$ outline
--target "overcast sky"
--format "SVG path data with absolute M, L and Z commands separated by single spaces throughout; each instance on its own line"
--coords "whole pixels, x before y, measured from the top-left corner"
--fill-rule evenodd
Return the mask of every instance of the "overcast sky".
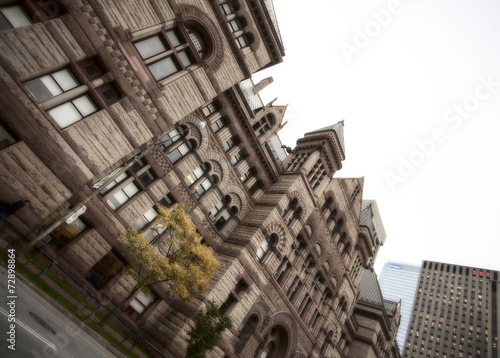
M 254 82 L 268 76 L 274 76 L 274 83 L 260 93 L 265 103 L 278 96 L 277 104 L 289 104 L 285 119 L 289 122 L 279 135 L 283 143 L 292 147 L 304 133 L 344 120 L 346 159 L 336 177 L 365 177 L 363 198 L 377 200 L 387 234 L 387 240 L 378 257 L 375 267 L 378 274 L 385 261 L 394 260 L 418 264 L 424 259 L 500 270 L 500 238 L 498 233 L 500 193 L 497 183 L 499 174 L 500 134 L 500 2 L 493 0 L 404 0 L 400 1 L 274 0 L 279 23 L 286 50 L 284 63 L 254 75 Z

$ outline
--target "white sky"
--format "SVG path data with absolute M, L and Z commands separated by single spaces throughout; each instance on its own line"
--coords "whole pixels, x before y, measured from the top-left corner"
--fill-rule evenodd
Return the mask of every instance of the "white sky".
M 344 120 L 346 159 L 336 177 L 365 177 L 364 198 L 377 200 L 388 238 L 378 257 L 375 267 L 378 273 L 385 261 L 395 260 L 418 264 L 424 259 L 500 270 L 500 240 L 496 226 L 499 221 L 500 190 L 498 184 L 500 143 L 498 139 L 500 104 L 500 2 L 493 0 L 402 0 L 394 3 L 399 12 L 385 16 L 386 26 L 376 26 L 374 12 L 387 14 L 391 1 L 289 0 L 274 0 L 281 32 L 286 48 L 284 63 L 254 75 L 254 82 L 271 75 L 275 82 L 260 93 L 266 103 L 278 96 L 277 104 L 290 104 L 284 119 L 290 121 L 279 134 L 283 143 L 292 147 L 304 133 Z M 354 48 L 354 38 L 360 36 L 358 30 L 370 35 L 364 47 L 351 54 L 349 64 L 341 46 Z M 420 156 L 416 142 L 430 140 L 435 130 L 441 131 L 434 149 L 427 155 Z M 402 159 L 416 163 L 412 174 L 399 167 Z M 453 107 L 455 103 L 462 106 L 465 100 L 467 104 L 460 117 Z M 489 93 L 480 79 L 494 81 Z M 392 189 L 386 177 L 387 172 L 393 175 Z

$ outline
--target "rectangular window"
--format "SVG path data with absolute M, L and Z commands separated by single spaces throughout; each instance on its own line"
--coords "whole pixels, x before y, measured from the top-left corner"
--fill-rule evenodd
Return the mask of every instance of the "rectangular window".
M 176 162 L 190 151 L 189 145 L 186 143 L 184 143 L 182 144 L 167 155 L 168 159 L 172 162 L 170 163 L 174 163 Z
M 215 134 L 217 132 L 224 127 L 224 124 L 222 120 L 221 119 L 217 119 L 211 124 L 211 128 Z
M 149 69 L 155 80 L 159 81 L 172 75 L 192 65 L 195 61 L 190 51 L 188 43 L 177 29 L 173 29 L 162 32 L 157 35 L 135 42 L 134 44 L 137 50 Z
M 205 117 L 208 117 L 216 111 L 216 105 L 215 107 L 214 103 L 211 103 L 206 106 L 202 108 L 202 111 Z
M 95 289 L 99 291 L 107 285 L 112 278 L 118 274 L 125 265 L 123 261 L 114 253 L 111 251 L 103 257 L 86 273 L 85 278 Z
M 215 225 L 218 230 L 222 229 L 224 226 L 229 220 L 231 216 L 228 210 L 224 210 L 224 211 L 221 215 L 217 221 Z
M 134 195 L 138 192 L 139 192 L 139 188 L 136 186 L 134 182 L 131 182 L 122 189 L 113 194 L 107 201 L 111 208 L 115 210 L 125 203 L 126 202 Z
M 128 309 L 127 307 L 126 313 L 130 315 L 133 319 L 137 319 L 145 310 L 146 308 L 154 302 L 157 297 L 152 291 L 145 293 L 141 290 L 140 290 L 130 303 Z
M 215 219 L 215 218 L 223 207 L 224 205 L 223 201 L 221 199 L 211 210 L 209 216 L 212 221 L 216 220 Z
M 231 164 L 234 165 L 241 161 L 244 155 L 242 151 L 240 151 L 234 155 L 230 160 Z
M 97 111 L 97 107 L 88 95 L 84 95 L 75 99 L 53 108 L 47 111 L 48 112 L 61 128 L 65 128 L 77 122 L 83 118 Z
M 32 21 L 21 5 L 12 5 L 8 6 L 0 7 L 0 31 L 6 30 L 8 29 L 21 27 L 29 25 L 33 22 Z
M 44 242 L 49 244 L 52 248 L 58 251 L 62 249 L 74 239 L 82 232 L 88 228 L 81 219 L 77 218 L 70 225 L 64 222 L 54 230 L 46 236 L 43 240 Z M 54 222 L 62 217 L 60 215 L 55 218 L 44 225 L 44 228 L 48 227 L 54 223 Z
M 50 74 L 49 74 L 25 83 L 26 86 L 37 100 L 40 103 L 45 101 L 53 97 L 61 94 L 80 85 L 79 81 L 74 76 L 72 72 L 68 69 L 63 69 Z
M 203 176 L 204 172 L 202 168 L 203 167 L 198 167 L 192 172 L 186 176 L 184 180 L 185 184 L 189 187 L 191 186 L 198 180 Z
M 169 194 L 167 194 L 159 201 L 159 205 L 160 204 L 165 207 L 169 207 L 173 205 L 175 203 L 175 199 Z
M 209 179 L 205 179 L 202 183 L 194 187 L 193 191 L 192 192 L 195 197 L 197 199 L 201 197 L 212 185 L 211 181 Z
M 154 208 L 152 208 L 147 211 L 137 220 L 131 225 L 131 228 L 137 231 L 138 231 L 143 228 L 143 227 L 149 223 L 153 222 L 156 218 L 157 214 Z
M 155 180 L 156 178 L 154 174 L 149 170 L 147 170 L 138 177 L 140 182 L 146 187 L 147 187 L 152 184 Z
M 235 142 L 233 138 L 229 138 L 226 142 L 223 143 L 223 148 L 226 153 L 228 151 L 235 146 Z

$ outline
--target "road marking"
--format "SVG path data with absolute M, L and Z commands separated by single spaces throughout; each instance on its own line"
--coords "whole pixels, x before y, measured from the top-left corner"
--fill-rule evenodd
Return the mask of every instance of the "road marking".
M 57 350 L 56 346 L 49 341 L 35 331 L 30 328 L 25 324 L 20 321 L 21 320 L 16 319 L 16 324 L 17 324 L 24 328 L 33 335 L 42 341 L 47 345 L 51 347 L 53 350 L 57 351 Z M 0 312 L 4 314 L 7 318 L 8 314 L 4 309 L 0 308 Z

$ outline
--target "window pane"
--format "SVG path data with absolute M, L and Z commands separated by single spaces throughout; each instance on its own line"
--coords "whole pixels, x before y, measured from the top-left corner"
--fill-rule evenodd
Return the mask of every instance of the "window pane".
M 203 171 L 201 167 L 198 167 L 198 168 L 194 170 L 193 174 L 194 174 L 196 178 L 201 178 L 199 177 L 203 176 Z
M 89 96 L 85 95 L 74 100 L 72 102 L 83 116 L 88 116 L 88 115 L 97 111 L 97 107 L 95 105 L 89 97 Z
M 179 46 L 181 43 L 178 38 L 174 31 L 172 30 L 166 32 L 167 36 L 171 43 L 174 47 Z
M 82 116 L 77 110 L 74 105 L 70 102 L 54 108 L 48 111 L 48 112 L 54 119 L 62 129 L 80 120 Z
M 139 314 L 143 312 L 145 308 L 144 305 L 143 305 L 135 298 L 130 302 L 130 306 Z
M 8 133 L 6 129 L 4 129 L 0 124 L 0 149 L 5 147 L 11 144 L 15 143 L 15 139 Z
M 175 150 L 168 154 L 167 156 L 172 163 L 174 163 L 182 157 L 182 156 L 178 150 L 176 148 Z
M 26 83 L 26 86 L 36 98 L 38 102 L 43 102 L 53 97 L 62 93 L 63 92 L 54 79 L 49 75 L 47 75 L 40 78 L 31 81 Z
M 139 191 L 139 190 L 136 185 L 133 182 L 129 184 L 122 189 L 127 195 L 130 198 Z
M 146 59 L 162 52 L 167 51 L 164 45 L 158 36 L 154 36 L 156 37 L 149 38 L 134 44 L 136 48 L 140 54 L 143 59 Z
M 28 16 L 24 10 L 21 6 L 12 6 L 8 7 L 5 7 L 0 10 L 5 17 L 14 28 L 30 25 L 31 21 Z
M 203 181 L 201 185 L 204 189 L 204 190 L 208 190 L 212 185 L 212 184 L 209 179 L 207 179 Z
M 189 152 L 189 146 L 185 143 L 184 143 L 177 148 L 181 155 L 183 156 Z
M 189 58 L 187 53 L 184 51 L 182 51 L 178 53 L 178 55 L 184 67 L 187 67 L 191 65 L 192 64 Z
M 151 222 L 155 220 L 157 214 L 154 208 L 150 208 L 144 215 L 144 217 L 149 221 L 147 222 Z
M 113 208 L 111 209 L 115 209 L 117 208 L 127 201 L 128 199 L 127 195 L 122 191 L 120 190 L 107 200 L 108 204 Z
M 152 64 L 148 66 L 153 76 L 157 81 L 169 76 L 178 71 L 177 67 L 172 59 L 172 58 L 169 57 L 162 60 Z
M 68 90 L 76 87 L 79 85 L 78 81 L 74 78 L 71 72 L 67 69 L 62 70 L 51 74 L 54 79 L 64 91 L 68 91 Z
M 148 222 L 145 218 L 141 216 L 140 218 L 135 221 L 135 222 L 131 224 L 131 228 L 137 231 L 139 230 L 147 224 Z
M 140 176 L 139 175 L 139 179 L 143 185 L 147 187 L 148 186 L 155 181 L 155 176 L 148 170 L 145 172 Z

